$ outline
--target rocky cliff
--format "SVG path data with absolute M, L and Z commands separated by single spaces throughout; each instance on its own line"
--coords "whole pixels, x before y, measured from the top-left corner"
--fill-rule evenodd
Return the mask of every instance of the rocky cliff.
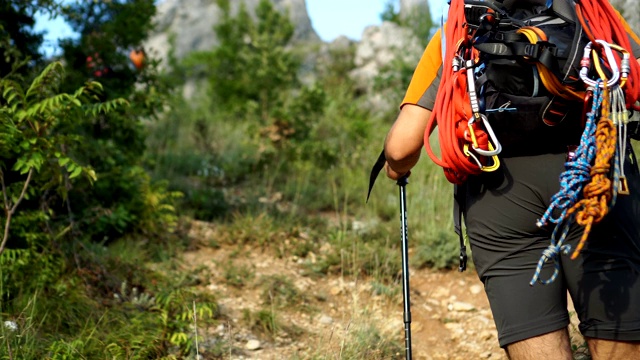
M 175 36 L 175 55 L 179 58 L 194 50 L 209 50 L 217 44 L 217 38 L 213 28 L 221 15 L 221 11 L 214 0 L 161 0 L 158 5 L 155 21 L 156 25 L 155 33 L 151 36 L 145 45 L 146 49 L 162 59 L 166 56 L 169 50 L 169 35 Z M 319 42 L 319 37 L 313 28 L 308 14 L 305 0 L 272 0 L 275 7 L 281 11 L 288 11 L 292 22 L 295 26 L 294 41 Z M 260 0 L 243 0 L 248 10 L 251 14 Z M 241 2 L 235 0 L 231 2 L 233 12 L 237 12 Z
M 360 41 L 352 41 L 344 37 L 340 37 L 331 43 L 323 43 L 313 28 L 307 9 L 305 0 L 272 0 L 275 7 L 282 11 L 287 11 L 295 28 L 294 41 L 300 44 L 316 44 L 320 46 L 304 46 L 306 54 L 300 76 L 305 83 L 314 82 L 317 63 L 328 60 L 326 55 L 333 49 L 348 47 L 354 47 L 356 69 L 351 72 L 350 76 L 356 83 L 360 91 L 368 92 L 372 90 L 373 84 L 381 69 L 388 66 L 394 61 L 398 60 L 410 64 L 416 64 L 423 50 L 421 43 L 411 31 L 389 22 L 363 29 Z M 145 45 L 146 50 L 161 59 L 165 58 L 170 48 L 169 38 L 174 35 L 175 57 L 182 58 L 191 51 L 211 49 L 217 45 L 217 39 L 213 27 L 222 14 L 214 0 L 162 0 L 158 5 L 156 19 L 156 30 Z M 410 14 L 413 8 L 424 4 L 424 0 L 400 0 L 400 14 Z M 190 97 L 197 87 L 193 78 L 186 85 L 184 91 L 185 96 Z M 260 0 L 242 0 L 251 14 Z M 232 12 L 237 12 L 241 1 L 232 0 Z M 378 108 L 386 106 L 376 98 L 371 100 Z

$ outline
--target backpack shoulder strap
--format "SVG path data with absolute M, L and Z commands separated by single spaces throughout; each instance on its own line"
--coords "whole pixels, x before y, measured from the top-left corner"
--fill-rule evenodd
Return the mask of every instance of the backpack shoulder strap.
M 574 0 L 554 0 L 551 7 L 557 16 L 561 18 L 566 21 L 574 23 L 578 23 L 575 8 L 575 4 Z

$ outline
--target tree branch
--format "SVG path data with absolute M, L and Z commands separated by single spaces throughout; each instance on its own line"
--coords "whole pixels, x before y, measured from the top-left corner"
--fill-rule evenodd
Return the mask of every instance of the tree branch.
M 2 178 L 2 185 L 3 195 L 5 199 L 5 206 L 6 218 L 5 223 L 2 243 L 0 245 L 0 255 L 2 254 L 5 248 L 9 235 L 9 230 L 12 216 L 20 203 L 23 199 L 25 195 L 27 190 L 33 174 L 33 166 L 29 171 L 28 175 L 26 179 L 19 197 L 10 209 L 8 203 L 6 190 L 3 177 Z
M 5 212 L 8 212 L 10 208 L 10 203 L 9 205 L 8 200 L 6 188 L 4 180 L 4 173 L 0 168 L 0 180 L 2 189 L 4 204 Z

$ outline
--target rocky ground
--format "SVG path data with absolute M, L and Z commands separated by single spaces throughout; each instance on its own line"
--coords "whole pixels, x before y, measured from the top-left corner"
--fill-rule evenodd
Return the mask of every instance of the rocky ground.
M 216 248 L 205 247 L 185 254 L 185 266 L 206 268 L 208 276 L 204 288 L 217 296 L 222 320 L 215 327 L 200 335 L 204 339 L 201 343 L 202 358 L 209 358 L 213 344 L 224 342 L 226 346 L 222 356 L 226 359 L 343 359 L 404 358 L 404 335 L 402 294 L 400 285 L 384 288 L 369 279 L 342 276 L 306 277 L 300 260 L 294 257 L 277 257 L 270 250 L 240 249 L 236 246 L 223 246 Z M 498 346 L 496 329 L 483 288 L 473 272 L 424 270 L 411 270 L 411 297 L 413 357 L 417 359 L 507 359 L 504 353 Z M 289 288 L 293 288 L 297 303 L 291 302 L 282 306 L 267 298 L 280 295 L 265 292 L 264 284 L 274 278 L 290 278 Z M 370 349 L 373 329 L 383 339 L 395 345 L 393 354 L 379 355 Z M 254 314 L 265 308 L 275 315 L 279 325 L 275 330 L 263 325 L 261 329 L 249 314 Z M 245 269 L 235 281 L 230 281 L 230 265 L 234 269 Z M 574 334 L 572 338 L 578 346 L 583 340 Z

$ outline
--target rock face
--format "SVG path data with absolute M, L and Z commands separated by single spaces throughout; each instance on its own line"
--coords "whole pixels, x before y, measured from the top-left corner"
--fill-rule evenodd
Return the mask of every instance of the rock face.
M 400 0 L 400 16 L 405 18 L 410 14 L 412 10 L 419 6 L 424 6 L 426 2 L 425 0 Z
M 417 38 L 409 29 L 401 27 L 394 23 L 390 22 L 385 22 L 379 26 L 369 26 L 364 31 L 360 42 L 357 47 L 355 60 L 355 64 L 357 68 L 352 74 L 359 84 L 364 84 L 372 81 L 380 69 L 389 64 L 396 59 L 404 62 L 417 63 L 422 52 L 422 46 Z
M 214 26 L 221 16 L 221 11 L 214 0 L 162 0 L 157 7 L 157 14 L 155 19 L 156 31 L 149 39 L 145 45 L 146 49 L 159 58 L 165 58 L 170 48 L 169 39 L 170 35 L 175 36 L 175 56 L 181 58 L 188 53 L 195 50 L 209 50 L 217 44 L 217 38 L 213 29 Z M 307 10 L 305 0 L 272 0 L 275 7 L 281 11 L 288 11 L 291 20 L 295 27 L 294 41 L 319 42 L 319 38 L 312 26 Z M 251 14 L 258 4 L 260 0 L 243 0 L 247 8 Z M 231 0 L 232 13 L 236 13 L 241 4 L 240 0 Z

